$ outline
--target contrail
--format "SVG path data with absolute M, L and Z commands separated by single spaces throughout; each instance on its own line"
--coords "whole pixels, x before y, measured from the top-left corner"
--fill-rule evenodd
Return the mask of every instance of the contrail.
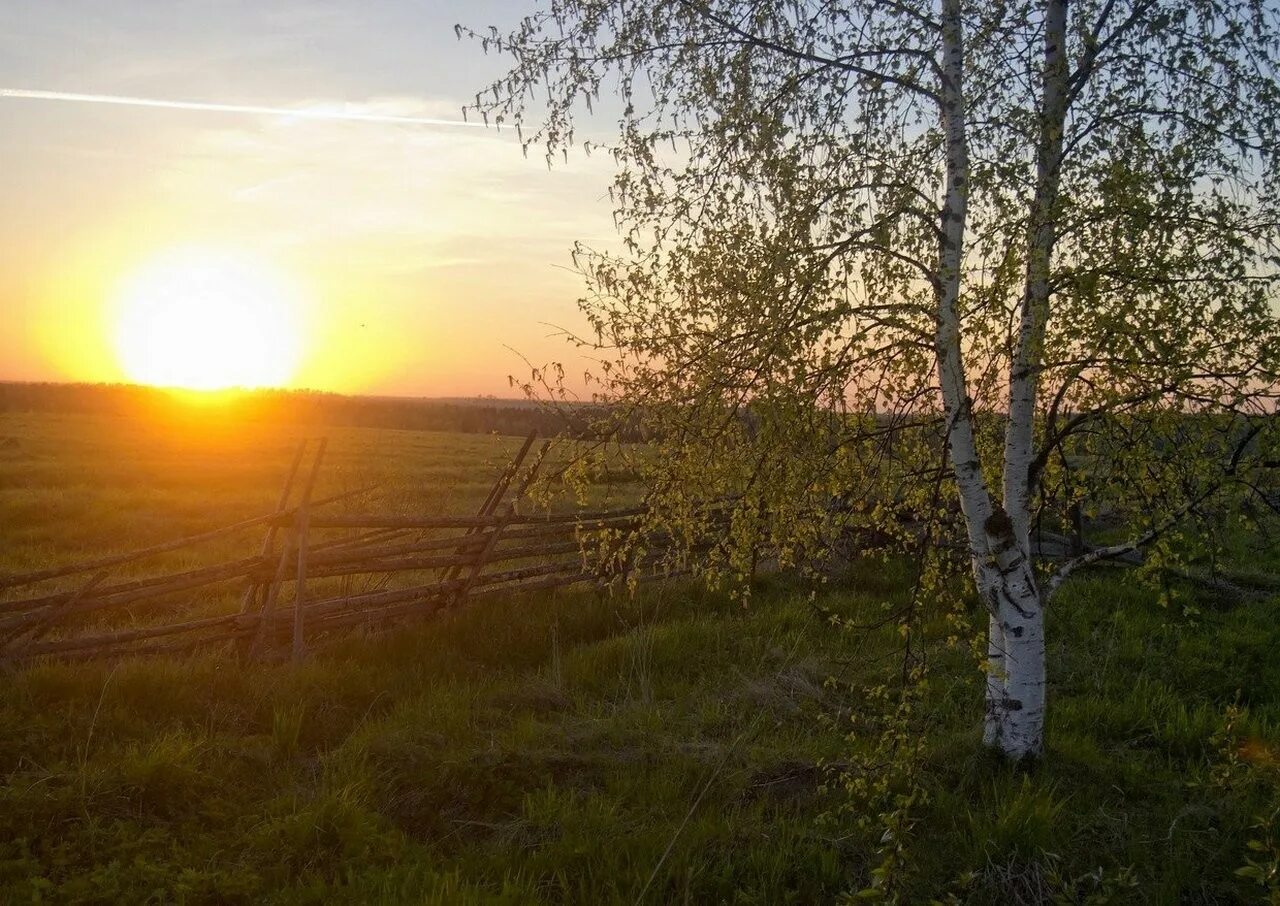
M 349 121 L 392 124 L 483 128 L 483 124 L 461 120 L 317 109 L 300 109 L 250 105 L 229 104 L 96 94 L 24 89 L 0 88 L 0 98 L 60 101 L 237 114 L 277 116 L 307 119 Z

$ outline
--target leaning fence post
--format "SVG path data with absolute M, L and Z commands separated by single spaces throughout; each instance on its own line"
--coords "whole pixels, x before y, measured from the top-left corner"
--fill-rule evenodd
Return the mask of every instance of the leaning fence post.
M 270 591 L 270 584 L 265 588 L 260 580 L 252 575 L 247 578 L 242 595 L 240 614 L 242 618 L 247 617 L 260 597 L 259 609 L 265 612 L 267 606 L 266 598 Z M 286 476 L 276 510 L 276 514 L 282 514 L 286 511 L 296 476 L 302 461 L 308 441 L 304 438 L 298 442 L 291 465 Z M 270 564 L 279 527 L 275 521 L 268 524 L 260 551 L 260 555 L 264 566 Z M 256 642 L 252 641 L 246 636 L 242 636 L 236 643 L 238 656 L 243 657 L 256 647 Z M 260 624 L 258 638 L 263 630 Z M 288 550 L 287 540 L 284 549 Z
M 31 617 L 19 623 L 14 631 L 0 643 L 0 647 L 16 643 L 24 634 L 31 633 L 29 642 L 36 641 L 57 622 L 73 610 L 76 604 L 87 595 L 108 576 L 108 571 L 104 570 L 99 572 L 61 603 L 52 605 L 42 613 L 38 612 Z
M 281 514 L 286 509 L 295 479 L 308 442 L 304 439 L 298 443 L 292 463 L 283 486 L 276 512 Z M 250 578 L 243 592 L 240 612 L 242 616 L 248 613 L 260 587 L 260 583 Z M 272 552 L 278 527 L 276 523 L 269 523 L 260 554 L 265 561 Z
M 452 597 L 452 606 L 459 606 L 466 598 L 483 568 L 489 560 L 501 537 L 511 520 L 515 518 L 517 501 L 522 497 L 534 480 L 550 447 L 549 440 L 542 447 L 534 464 L 522 482 L 512 500 L 508 502 L 502 514 L 473 561 L 470 572 Z M 519 458 L 521 462 L 535 438 L 532 433 L 522 450 Z
M 269 643 L 269 637 L 274 629 L 274 614 L 276 602 L 296 540 L 292 532 L 287 537 L 271 579 L 267 587 L 259 617 L 256 636 L 250 650 L 250 655 L 255 655 L 262 646 Z
M 494 484 L 477 514 L 480 518 L 492 516 L 536 439 L 537 430 L 530 433 L 513 459 Z M 474 528 L 466 531 L 457 550 L 460 554 L 465 553 L 469 547 L 475 548 L 475 536 L 484 529 Z M 460 567 L 450 567 L 443 575 L 444 581 L 452 581 L 459 573 Z
M 327 446 L 327 438 L 322 438 L 319 445 L 312 467 L 297 513 L 296 537 L 297 541 L 297 573 L 295 595 L 292 646 L 292 655 L 295 663 L 302 659 L 304 652 L 304 612 L 307 566 L 307 538 L 309 523 L 309 505 L 311 496 Z

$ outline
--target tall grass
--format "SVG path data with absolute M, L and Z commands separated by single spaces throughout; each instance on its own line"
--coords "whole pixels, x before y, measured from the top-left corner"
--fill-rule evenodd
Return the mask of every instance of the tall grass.
M 895 667 L 892 630 L 855 645 L 818 616 L 825 610 L 867 621 L 903 595 L 905 564 L 867 561 L 817 593 L 782 577 L 762 582 L 745 609 L 738 600 L 688 587 L 668 587 L 634 600 L 561 593 L 493 600 L 387 636 L 330 640 L 302 667 L 238 664 L 217 657 L 35 666 L 0 679 L 0 902 L 375 903 L 821 903 L 866 886 L 878 838 L 840 821 L 825 768 L 851 755 L 841 721 L 862 704 L 829 676 L 874 680 Z M 1065 589 L 1050 614 L 1051 708 L 1046 759 L 1030 770 L 993 762 L 979 747 L 980 676 L 963 656 L 936 666 L 920 808 L 908 839 L 907 902 L 1264 903 L 1268 865 L 1274 864 L 1280 759 L 1280 632 L 1275 600 L 1202 600 L 1195 616 L 1164 608 L 1120 573 L 1099 573 Z M 28 559 L 61 531 L 60 516 L 25 512 Z M 37 498 L 47 490 L 28 465 L 7 463 Z M 48 425 L 45 455 L 91 458 L 92 443 L 61 454 Z M 169 520 L 182 510 L 172 489 L 154 499 Z M 97 514 L 98 532 L 117 532 L 127 515 Z M 147 470 L 114 463 L 118 481 L 131 486 Z M 383 434 L 351 438 L 372 455 Z

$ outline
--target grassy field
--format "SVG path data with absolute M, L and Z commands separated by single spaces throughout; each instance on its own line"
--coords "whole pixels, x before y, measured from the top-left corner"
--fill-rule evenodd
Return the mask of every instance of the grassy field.
M 299 438 L 325 435 L 330 442 L 314 496 L 320 497 L 375 485 L 377 490 L 345 504 L 348 509 L 409 513 L 473 513 L 522 443 L 521 437 L 355 428 L 285 428 L 229 420 L 220 408 L 193 406 L 180 417 L 152 420 L 80 415 L 0 414 L 0 571 L 24 571 L 147 546 L 273 511 Z M 604 504 L 632 492 L 624 485 L 600 486 L 591 503 Z M 212 554 L 245 553 L 244 537 L 223 542 Z M 181 564 L 191 555 L 179 552 L 171 562 Z
M 839 772 L 866 744 L 848 729 L 864 693 L 896 669 L 892 629 L 857 644 L 819 617 L 820 608 L 866 621 L 904 599 L 912 577 L 905 563 L 860 562 L 811 602 L 807 589 L 782 576 L 764 581 L 746 608 L 733 598 L 687 587 L 656 589 L 633 601 L 564 593 L 496 600 L 383 637 L 331 641 L 304 666 L 239 665 L 220 657 L 34 667 L 0 678 L 0 902 L 831 903 L 869 883 L 883 831 L 847 812 Z M 993 762 L 979 750 L 980 676 L 963 655 L 937 663 L 923 721 L 929 725 L 901 880 L 904 902 L 1230 903 L 1280 902 L 1264 883 L 1280 861 L 1280 628 L 1276 599 L 1200 600 L 1197 614 L 1166 608 L 1125 573 L 1098 573 L 1066 588 L 1050 613 L 1051 714 L 1045 762 L 1022 772 Z M 7 415 L 0 419 L 0 570 L 30 569 L 152 543 L 272 509 L 295 439 L 291 433 L 220 423 L 215 413 L 192 411 L 189 422 L 149 424 L 85 417 Z M 462 511 L 473 509 L 520 439 L 354 429 L 329 431 L 333 454 L 320 493 L 379 483 L 379 509 Z

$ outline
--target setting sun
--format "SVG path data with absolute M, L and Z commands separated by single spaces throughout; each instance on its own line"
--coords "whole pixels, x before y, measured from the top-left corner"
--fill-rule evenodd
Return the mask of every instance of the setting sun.
M 279 386 L 291 379 L 301 351 L 297 291 L 286 277 L 249 256 L 221 250 L 185 247 L 156 257 L 124 282 L 119 291 L 116 347 L 122 369 L 131 380 L 141 383 L 199 390 Z

